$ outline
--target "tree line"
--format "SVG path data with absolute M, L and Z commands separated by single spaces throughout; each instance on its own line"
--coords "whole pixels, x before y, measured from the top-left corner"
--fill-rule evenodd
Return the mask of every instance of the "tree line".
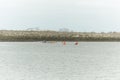
M 103 32 L 99 33 L 93 32 L 65 32 L 51 31 L 47 30 L 49 31 L 28 31 L 20 30 L 22 31 L 18 30 L 0 30 L 0 41 L 120 41 L 120 32 L 109 32 L 107 33 Z

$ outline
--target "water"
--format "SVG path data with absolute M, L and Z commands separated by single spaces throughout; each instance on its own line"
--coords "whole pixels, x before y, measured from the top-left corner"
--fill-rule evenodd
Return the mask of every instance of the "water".
M 66 44 L 68 45 L 62 45 L 62 43 L 50 43 L 32 42 L 1 42 L 0 45 L 0 79 L 3 80 L 120 80 L 120 43 L 118 42 L 80 42 L 79 45 L 73 45 L 75 44 L 70 42 Z

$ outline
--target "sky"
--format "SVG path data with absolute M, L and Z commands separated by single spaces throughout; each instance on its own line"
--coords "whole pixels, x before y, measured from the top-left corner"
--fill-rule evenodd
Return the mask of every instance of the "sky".
M 0 29 L 17 29 L 17 30 L 21 29 L 34 28 L 38 27 L 41 30 L 58 30 L 62 28 L 67 28 L 73 31 L 88 32 L 108 32 L 115 31 L 119 32 L 120 30 L 120 0 L 0 0 Z

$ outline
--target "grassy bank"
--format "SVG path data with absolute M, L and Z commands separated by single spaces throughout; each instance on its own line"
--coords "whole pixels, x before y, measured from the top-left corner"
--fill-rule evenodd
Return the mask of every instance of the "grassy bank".
M 15 31 L 11 30 L 0 30 L 0 41 L 45 41 L 43 40 L 50 41 L 120 41 L 120 33 L 116 32 L 103 33 L 102 31 L 102 33 L 88 32 L 65 32 L 49 31 L 17 31 L 13 30 Z

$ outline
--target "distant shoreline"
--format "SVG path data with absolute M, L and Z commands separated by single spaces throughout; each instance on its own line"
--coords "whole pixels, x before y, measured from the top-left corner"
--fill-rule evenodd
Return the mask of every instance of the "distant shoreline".
M 0 30 L 0 42 L 34 42 L 49 41 L 55 41 L 59 42 L 63 41 L 76 42 L 74 41 L 85 42 L 120 42 L 120 32 L 111 32 L 107 33 L 101 32 L 102 33 L 88 32 L 65 32 L 49 31 L 26 31 L 10 30 Z

